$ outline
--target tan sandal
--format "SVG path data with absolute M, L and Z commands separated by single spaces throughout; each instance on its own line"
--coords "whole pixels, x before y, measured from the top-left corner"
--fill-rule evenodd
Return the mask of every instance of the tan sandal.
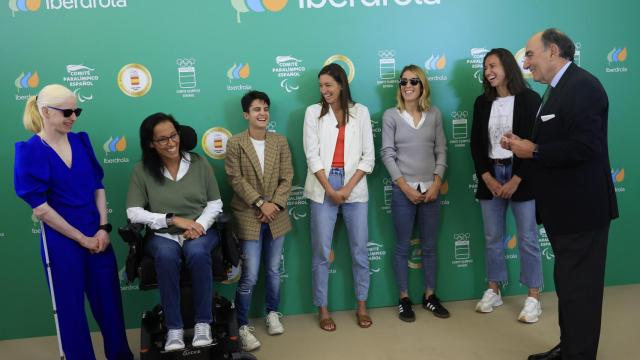
M 366 314 L 360 314 L 356 312 L 357 323 L 360 328 L 369 328 L 372 324 L 372 320 L 370 316 Z
M 320 319 L 319 322 L 319 327 L 323 330 L 325 331 L 332 332 L 336 330 L 336 325 L 334 321 L 331 317 L 327 317 L 329 318 Z

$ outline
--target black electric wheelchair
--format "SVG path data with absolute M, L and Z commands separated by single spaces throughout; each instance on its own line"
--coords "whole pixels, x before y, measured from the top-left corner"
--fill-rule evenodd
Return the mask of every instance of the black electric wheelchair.
M 142 314 L 140 341 L 140 360 L 177 360 L 188 359 L 192 360 L 235 359 L 256 360 L 252 354 L 241 351 L 234 303 L 221 296 L 214 295 L 212 312 L 214 319 L 211 329 L 214 342 L 210 345 L 199 347 L 191 347 L 191 340 L 193 336 L 194 316 L 193 301 L 188 270 L 183 262 L 181 273 L 181 310 L 185 332 L 185 349 L 171 351 L 163 351 L 168 329 L 165 326 L 163 309 L 159 304 Z M 146 240 L 152 236 L 153 232 L 141 224 L 129 224 L 118 229 L 119 234 L 129 247 L 129 254 L 126 261 L 126 273 L 129 283 L 139 277 L 139 287 L 142 291 L 154 289 L 158 287 L 153 257 L 144 251 Z M 209 231 L 217 231 L 220 239 L 219 245 L 212 251 L 213 276 L 216 283 L 227 280 L 228 268 L 240 265 L 238 241 L 231 228 L 230 215 L 220 214 Z M 187 126 L 181 126 L 181 141 L 187 141 L 186 149 L 193 149 L 197 143 L 197 136 L 194 130 Z

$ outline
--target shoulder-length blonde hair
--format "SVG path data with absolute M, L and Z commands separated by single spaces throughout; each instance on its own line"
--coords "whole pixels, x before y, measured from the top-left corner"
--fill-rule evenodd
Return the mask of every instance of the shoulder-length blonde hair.
M 429 110 L 431 106 L 430 93 L 430 87 L 428 81 L 424 72 L 419 66 L 413 64 L 409 64 L 403 68 L 400 74 L 400 79 L 406 71 L 410 71 L 416 74 L 420 80 L 422 85 L 421 92 L 418 103 L 418 111 L 425 112 Z M 396 94 L 397 108 L 401 111 L 405 111 L 405 105 L 404 100 L 401 93 L 401 87 L 399 83 Z

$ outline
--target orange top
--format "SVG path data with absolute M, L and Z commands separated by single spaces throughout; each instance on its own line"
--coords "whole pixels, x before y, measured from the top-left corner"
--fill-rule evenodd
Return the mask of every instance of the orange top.
M 339 131 L 334 152 L 331 168 L 344 168 L 344 146 L 345 126 L 339 127 Z

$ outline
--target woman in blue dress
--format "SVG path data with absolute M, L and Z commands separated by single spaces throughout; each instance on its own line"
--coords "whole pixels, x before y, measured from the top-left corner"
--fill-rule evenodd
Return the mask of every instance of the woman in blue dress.
M 25 128 L 36 134 L 28 140 L 16 143 L 15 150 L 14 180 L 16 193 L 33 208 L 33 214 L 43 222 L 57 310 L 61 343 L 67 360 L 89 360 L 95 358 L 85 311 L 85 293 L 104 339 L 104 351 L 107 359 L 133 359 L 126 337 L 116 260 L 109 238 L 111 227 L 108 223 L 105 192 L 102 183 L 103 171 L 95 156 L 88 136 L 85 132 L 73 133 L 71 129 L 81 112 L 77 107 L 74 93 L 60 85 L 47 85 L 35 96 L 27 101 L 24 117 Z

